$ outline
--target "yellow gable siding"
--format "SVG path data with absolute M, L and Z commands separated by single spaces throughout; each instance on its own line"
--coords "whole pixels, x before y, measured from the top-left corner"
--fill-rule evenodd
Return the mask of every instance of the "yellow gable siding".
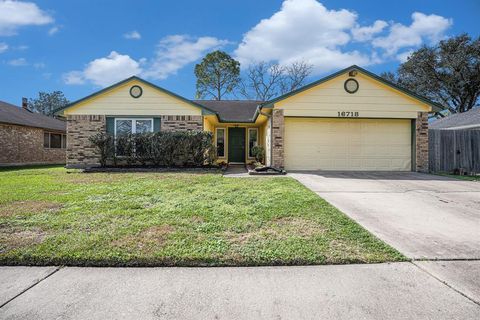
M 284 116 L 313 117 L 338 117 L 338 112 L 347 111 L 359 112 L 358 117 L 367 118 L 416 118 L 417 112 L 422 111 L 423 112 L 430 111 L 431 107 L 412 98 L 359 72 L 355 78 L 359 84 L 359 90 L 353 94 L 346 92 L 344 88 L 344 83 L 349 77 L 347 73 L 280 101 L 275 104 L 275 108 L 279 108 L 284 109 Z
M 100 115 L 127 115 L 131 116 L 140 115 L 202 115 L 201 109 L 191 105 L 181 100 L 166 93 L 160 91 L 144 83 L 134 80 L 108 91 L 81 102 L 77 105 L 65 110 L 65 115 L 89 115 L 93 114 Z M 136 99 L 130 96 L 129 89 L 134 85 L 138 85 L 143 89 L 143 93 L 141 97 Z

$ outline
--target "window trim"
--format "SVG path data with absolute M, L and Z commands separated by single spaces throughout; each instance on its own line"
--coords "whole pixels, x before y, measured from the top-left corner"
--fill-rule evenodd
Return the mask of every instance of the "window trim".
M 46 131 L 45 129 L 43 132 L 43 149 L 48 149 L 48 150 L 52 149 L 53 150 L 59 150 L 66 149 L 67 141 L 66 143 L 67 138 L 66 134 L 62 132 Z M 60 145 L 60 147 L 58 148 L 52 148 L 51 145 L 51 136 L 52 134 L 59 135 L 61 136 Z M 45 134 L 48 134 L 48 147 L 45 146 Z
M 248 159 L 255 159 L 255 157 L 254 156 L 250 156 L 250 131 L 256 131 L 256 144 L 258 147 L 259 143 L 259 131 L 257 127 L 253 127 L 255 128 L 247 128 L 247 155 Z
M 227 140 L 226 135 L 226 131 L 227 131 L 225 127 L 219 127 L 215 128 L 215 146 L 217 150 L 217 154 L 216 156 L 223 159 L 226 158 L 226 148 L 227 150 L 226 142 Z M 218 156 L 218 132 L 219 128 L 221 130 L 223 130 L 223 156 Z
M 143 117 L 137 118 L 134 117 L 130 118 L 121 117 L 123 118 L 116 118 L 115 116 L 114 121 L 114 137 L 116 140 L 117 134 L 117 121 L 122 120 L 128 120 L 132 121 L 132 129 L 131 134 L 135 134 L 136 132 L 136 120 L 149 120 L 151 121 L 150 132 L 154 132 L 154 119 L 152 118 L 141 118 Z

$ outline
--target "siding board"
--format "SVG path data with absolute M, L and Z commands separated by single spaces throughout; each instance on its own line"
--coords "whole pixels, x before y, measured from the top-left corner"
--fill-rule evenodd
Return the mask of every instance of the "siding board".
M 415 119 L 417 116 L 417 112 L 423 112 L 430 111 L 430 107 L 404 94 L 394 90 L 369 77 L 362 75 L 360 72 L 355 78 L 359 83 L 359 90 L 353 94 L 346 92 L 344 88 L 344 83 L 349 77 L 347 73 L 336 78 L 275 103 L 275 108 L 284 109 L 284 115 L 291 117 L 338 117 L 338 111 L 350 111 L 359 112 L 359 117 L 364 118 L 406 118 Z
M 80 103 L 72 108 L 65 110 L 65 115 L 88 115 L 92 114 L 103 115 L 127 115 L 131 116 L 142 115 L 202 115 L 201 109 L 191 105 L 181 100 L 138 81 L 133 80 L 93 98 Z M 134 85 L 139 85 L 143 90 L 142 96 L 138 98 L 134 98 L 130 96 L 129 89 Z

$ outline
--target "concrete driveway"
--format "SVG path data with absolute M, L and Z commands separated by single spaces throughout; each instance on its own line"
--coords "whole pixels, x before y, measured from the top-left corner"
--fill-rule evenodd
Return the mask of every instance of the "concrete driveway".
M 377 236 L 394 247 L 407 256 L 414 259 L 480 259 L 480 183 L 465 181 L 432 175 L 416 173 L 344 172 L 290 173 L 290 176 L 296 179 L 348 215 Z

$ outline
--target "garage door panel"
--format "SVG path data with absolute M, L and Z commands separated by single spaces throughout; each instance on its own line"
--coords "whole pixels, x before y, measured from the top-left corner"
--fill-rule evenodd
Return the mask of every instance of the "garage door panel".
M 411 134 L 410 119 L 339 119 L 317 118 L 287 118 L 285 120 L 285 167 L 289 170 L 370 170 L 411 171 Z

